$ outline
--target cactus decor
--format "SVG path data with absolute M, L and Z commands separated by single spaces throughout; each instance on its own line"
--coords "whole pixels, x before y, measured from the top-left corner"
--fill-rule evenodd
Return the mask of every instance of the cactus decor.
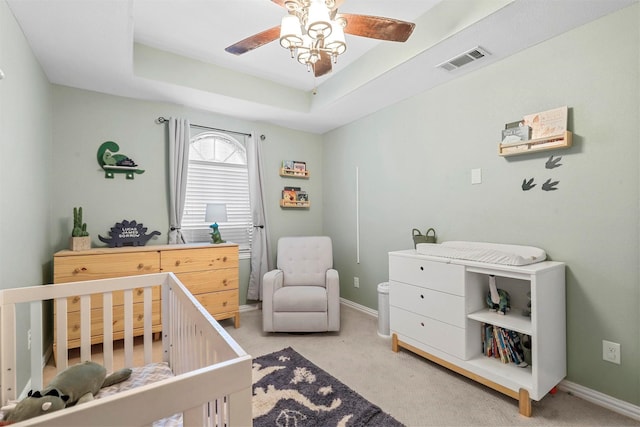
M 74 207 L 74 225 L 72 233 L 72 237 L 81 237 L 90 236 L 86 229 L 88 224 L 82 222 L 82 218 L 83 214 L 82 207 Z
M 72 234 L 70 240 L 70 246 L 71 250 L 76 251 L 86 250 L 91 248 L 91 240 L 88 233 L 87 228 L 87 224 L 83 222 L 83 214 L 82 207 L 74 207 L 73 211 L 74 219 Z

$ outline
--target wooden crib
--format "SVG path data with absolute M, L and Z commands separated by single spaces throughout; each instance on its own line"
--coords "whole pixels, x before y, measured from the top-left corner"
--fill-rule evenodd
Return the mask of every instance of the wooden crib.
M 67 346 L 67 298 L 81 298 L 81 336 L 80 357 L 82 361 L 91 360 L 91 301 L 100 301 L 104 308 L 102 319 L 104 339 L 101 361 L 109 373 L 122 367 L 135 367 L 153 362 L 152 291 L 158 285 L 161 289 L 162 313 L 162 361 L 167 363 L 173 373 L 172 377 L 126 391 L 22 422 L 15 425 L 114 426 L 149 426 L 157 421 L 181 412 L 183 426 L 250 426 L 252 422 L 251 391 L 251 370 L 252 358 L 238 345 L 189 292 L 172 272 L 118 278 L 0 290 L 0 401 L 2 405 L 19 398 L 20 394 L 16 384 L 19 366 L 29 365 L 30 369 L 30 389 L 39 390 L 43 388 L 43 348 L 42 341 L 43 307 L 48 300 L 55 301 L 55 359 L 58 372 L 69 365 L 69 352 Z M 124 300 L 124 366 L 114 366 L 113 315 L 114 295 Z M 30 320 L 31 340 L 30 363 L 17 363 L 16 317 L 24 309 Z M 143 295 L 144 317 L 143 343 L 135 346 L 135 351 L 144 353 L 134 358 L 134 293 Z

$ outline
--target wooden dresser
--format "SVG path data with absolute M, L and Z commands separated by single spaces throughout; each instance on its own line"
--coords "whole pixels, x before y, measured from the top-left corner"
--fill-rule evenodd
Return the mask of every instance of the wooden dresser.
M 173 272 L 209 312 L 218 320 L 233 318 L 235 327 L 239 328 L 239 265 L 238 246 L 234 244 L 219 244 L 200 243 L 180 245 L 156 245 L 143 247 L 97 248 L 84 251 L 61 250 L 54 255 L 54 284 L 88 280 L 164 272 Z M 80 328 L 79 320 L 80 297 L 75 297 L 68 300 L 68 348 L 79 348 Z M 103 339 L 100 327 L 102 315 L 102 301 L 98 298 L 91 301 L 92 317 L 92 343 L 101 343 Z M 115 339 L 122 339 L 124 316 L 122 305 L 122 295 L 114 294 L 114 305 L 113 314 Z M 134 309 L 134 333 L 142 332 L 144 319 L 142 313 L 142 290 L 134 294 L 134 302 L 139 302 Z M 161 332 L 160 292 L 157 287 L 153 292 L 153 332 Z

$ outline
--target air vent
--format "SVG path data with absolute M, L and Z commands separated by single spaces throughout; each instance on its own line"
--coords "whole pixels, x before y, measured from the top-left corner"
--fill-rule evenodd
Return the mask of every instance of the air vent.
M 440 67 L 448 71 L 452 71 L 472 62 L 480 59 L 490 54 L 490 53 L 478 46 L 443 63 L 436 66 Z

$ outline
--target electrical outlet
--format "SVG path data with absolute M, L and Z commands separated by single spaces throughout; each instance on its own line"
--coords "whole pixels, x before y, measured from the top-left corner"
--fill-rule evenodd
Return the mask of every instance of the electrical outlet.
M 27 342 L 28 350 L 31 350 L 32 338 L 32 333 L 30 328 L 27 332 Z
M 620 354 L 620 344 L 604 340 L 603 341 L 603 360 L 613 363 L 620 364 L 621 355 Z
M 355 288 L 359 288 L 359 277 L 354 277 L 354 286 Z

